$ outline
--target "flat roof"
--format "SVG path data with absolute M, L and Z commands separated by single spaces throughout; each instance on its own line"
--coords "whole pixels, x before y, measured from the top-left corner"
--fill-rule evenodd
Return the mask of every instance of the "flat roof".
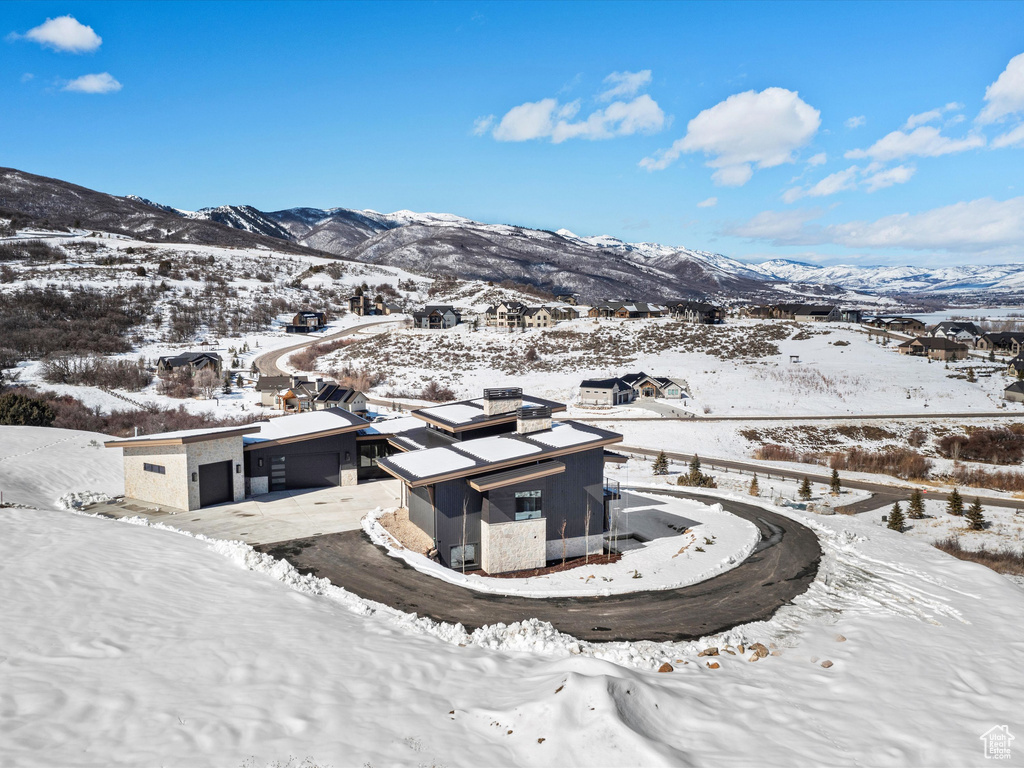
M 105 447 L 160 446 L 186 444 L 253 434 L 260 431 L 260 425 L 255 423 L 249 425 L 183 430 L 115 439 L 103 442 Z
M 340 408 L 326 409 L 279 417 L 266 422 L 260 422 L 258 433 L 243 437 L 244 447 L 248 450 L 316 438 L 357 431 L 367 426 L 370 422 L 357 415 Z
M 575 422 L 554 423 L 552 429 L 521 435 L 513 433 L 458 442 L 440 446 L 424 447 L 378 460 L 378 466 L 413 487 L 417 487 L 453 479 L 510 469 L 525 465 L 533 465 L 549 459 L 621 442 L 623 438 L 620 434 Z M 392 443 L 404 448 L 405 435 L 397 435 Z
M 493 416 L 487 416 L 484 411 L 484 398 L 474 399 L 417 409 L 410 413 L 416 417 L 447 431 L 456 432 L 474 429 L 493 424 L 505 423 L 516 419 L 515 410 Z M 548 406 L 553 412 L 566 411 L 566 404 L 531 396 L 522 396 L 523 407 Z

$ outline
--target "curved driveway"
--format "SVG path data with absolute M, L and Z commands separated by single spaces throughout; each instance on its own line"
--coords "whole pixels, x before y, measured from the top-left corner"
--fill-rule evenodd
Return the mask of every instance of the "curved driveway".
M 535 618 L 550 622 L 558 630 L 588 641 L 677 641 L 695 639 L 753 621 L 769 619 L 780 607 L 805 591 L 816 575 L 821 552 L 815 533 L 794 520 L 753 505 L 707 497 L 684 491 L 658 490 L 669 495 L 722 503 L 726 510 L 755 524 L 762 533 L 762 543 L 742 564 L 712 579 L 687 587 L 604 597 L 555 598 L 539 599 L 485 594 L 450 584 L 420 573 L 370 542 L 360 530 L 259 547 L 271 555 L 288 559 L 299 570 L 322 577 L 364 598 L 444 622 L 463 624 L 468 629 Z
M 346 336 L 375 325 L 400 321 L 392 319 L 393 320 L 377 320 L 364 323 L 354 326 L 323 336 L 319 335 L 288 347 L 271 350 L 255 358 L 253 362 L 261 375 L 287 375 L 291 372 L 282 369 L 279 364 L 281 359 L 305 347 Z

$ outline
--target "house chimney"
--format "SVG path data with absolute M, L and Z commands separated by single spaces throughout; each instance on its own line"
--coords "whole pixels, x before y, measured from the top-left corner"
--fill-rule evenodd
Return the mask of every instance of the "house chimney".
M 315 380 L 316 388 L 317 393 L 321 392 L 324 388 L 325 384 L 323 378 L 319 377 Z
M 522 406 L 522 388 L 490 388 L 484 390 L 483 400 L 484 414 L 489 417 L 513 413 Z
M 521 407 L 517 409 L 517 434 L 524 435 L 543 431 L 552 429 L 552 412 L 550 406 L 535 406 L 531 407 Z

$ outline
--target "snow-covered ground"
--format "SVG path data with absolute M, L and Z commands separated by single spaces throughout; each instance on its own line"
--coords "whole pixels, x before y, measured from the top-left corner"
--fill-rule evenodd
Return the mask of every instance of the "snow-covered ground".
M 1024 609 L 1024 592 L 984 567 L 955 560 L 922 543 L 857 519 L 793 514 L 816 528 L 825 551 L 819 576 L 808 592 L 767 622 L 748 625 L 699 643 L 578 643 L 536 623 L 466 632 L 370 605 L 240 545 L 210 542 L 169 531 L 43 509 L 0 510 L 0 597 L 6 614 L 0 626 L 0 748 L 6 765 L 268 765 L 306 759 L 317 765 L 885 765 L 958 766 L 983 762 L 981 734 L 1000 723 L 1019 733 L 1018 700 L 1024 677 L 1019 617 Z M 0 484 L 7 486 L 26 466 L 12 456 L 45 468 L 89 446 L 86 434 L 45 449 L 52 437 L 1 428 Z M 42 504 L 71 490 L 116 488 L 115 473 L 93 460 L 67 464 L 58 475 L 36 472 L 20 486 L 19 498 Z M 745 655 L 715 657 L 716 670 L 695 654 L 706 646 L 755 642 L 778 644 L 781 654 L 751 664 Z M 674 672 L 654 672 L 666 660 Z
M 756 526 L 722 510 L 721 504 L 708 505 L 650 493 L 625 493 L 616 505 L 612 528 L 612 534 L 635 534 L 619 562 L 598 565 L 586 564 L 569 570 L 523 578 L 495 578 L 463 573 L 446 568 L 422 555 L 401 547 L 371 515 L 364 519 L 364 529 L 374 542 L 386 546 L 390 554 L 403 560 L 420 572 L 477 591 L 534 598 L 606 595 L 677 588 L 709 579 L 741 563 L 761 538 Z
M 967 517 L 950 515 L 947 511 L 947 502 L 925 497 L 925 519 L 907 519 L 903 533 L 907 537 L 931 543 L 951 537 L 958 537 L 962 547 L 969 550 L 987 549 L 995 551 L 1008 550 L 1024 554 L 1024 500 L 1021 501 L 1021 510 L 983 506 L 983 511 L 987 524 L 986 529 L 979 531 L 969 531 Z M 877 526 L 887 526 L 882 518 L 890 513 L 891 505 L 875 510 L 861 513 L 858 517 Z M 969 489 L 961 489 L 965 510 L 973 501 L 974 497 Z M 909 513 L 904 502 L 901 506 L 905 518 Z

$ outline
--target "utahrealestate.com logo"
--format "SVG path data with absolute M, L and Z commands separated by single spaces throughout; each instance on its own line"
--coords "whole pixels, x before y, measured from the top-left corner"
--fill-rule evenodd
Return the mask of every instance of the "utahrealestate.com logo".
M 984 756 L 987 759 L 1000 760 L 1008 760 L 1011 756 L 1011 743 L 1015 738 L 1010 732 L 1007 725 L 994 726 L 979 738 L 984 742 Z

